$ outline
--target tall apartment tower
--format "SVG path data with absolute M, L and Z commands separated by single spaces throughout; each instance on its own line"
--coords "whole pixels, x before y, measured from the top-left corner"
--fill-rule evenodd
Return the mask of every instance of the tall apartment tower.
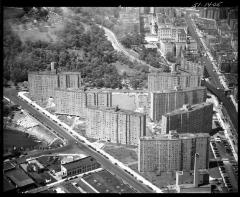
M 76 116 L 85 117 L 86 113 L 87 102 L 87 98 L 86 94 L 83 90 L 79 89 L 64 89 L 56 88 L 55 91 L 55 97 L 56 113 L 61 114 L 72 115 Z
M 178 87 L 174 90 L 151 92 L 149 93 L 150 101 L 149 117 L 154 121 L 159 121 L 165 113 L 167 113 L 175 110 L 180 108 L 185 104 L 190 104 L 192 105 L 204 102 L 206 101 L 206 88 L 204 87 L 190 88 L 184 89 L 184 90 L 179 87 Z
M 58 74 L 58 87 L 61 88 L 65 89 L 68 88 L 73 88 L 77 89 L 81 87 L 82 86 L 82 82 L 81 73 L 79 72 L 62 72 Z
M 146 136 L 146 115 L 144 114 L 126 110 L 119 109 L 118 107 L 114 108 L 110 108 L 88 107 L 87 109 L 87 113 L 86 117 L 87 121 L 86 134 L 87 137 L 116 143 L 134 145 L 138 145 L 138 139 L 142 136 Z
M 199 153 L 199 169 L 208 169 L 209 157 L 209 134 L 204 133 L 192 134 L 188 133 L 182 134 L 178 134 L 172 131 L 166 135 L 160 135 L 157 137 L 142 137 L 139 139 L 138 162 L 138 168 L 139 172 L 167 172 L 186 171 L 190 171 L 194 170 L 194 159 L 195 153 Z
M 33 99 L 37 101 L 42 102 L 46 101 L 49 97 L 55 97 L 54 90 L 54 89 L 58 87 L 58 76 L 56 73 L 52 72 L 29 72 L 28 75 L 29 91 L 30 95 Z
M 175 69 L 172 69 L 171 73 L 164 73 L 166 72 L 158 73 L 150 73 L 148 76 L 148 88 L 149 92 L 156 91 L 168 90 L 172 90 L 177 86 L 181 86 L 183 89 L 192 87 L 197 87 L 201 86 L 201 75 L 199 74 L 195 74 L 183 72 L 179 72 L 177 68 L 173 68 Z
M 212 122 L 213 104 L 211 103 L 202 103 L 191 106 L 189 105 L 184 105 L 183 108 L 175 110 L 175 111 L 167 113 L 162 116 L 161 129 L 161 133 L 163 134 L 167 134 L 171 130 L 175 130 L 180 133 L 209 133 L 212 129 Z
M 29 72 L 28 74 L 29 90 L 30 95 L 34 100 L 42 102 L 46 101 L 49 97 L 54 97 L 55 99 L 55 88 L 64 88 L 62 89 L 69 88 L 76 88 L 76 89 L 81 87 L 82 83 L 81 73 L 79 72 L 60 72 L 58 73 L 54 67 L 54 63 L 51 63 L 51 70 L 49 71 L 37 72 Z

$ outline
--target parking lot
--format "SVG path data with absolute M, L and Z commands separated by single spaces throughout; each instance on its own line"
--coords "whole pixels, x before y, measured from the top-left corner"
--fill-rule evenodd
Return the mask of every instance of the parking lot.
M 212 139 L 211 144 L 215 156 L 217 160 L 218 158 L 218 162 L 217 162 L 220 173 L 223 179 L 223 181 L 229 192 L 234 192 L 238 191 L 238 167 L 235 161 L 229 144 L 226 139 L 219 137 L 215 137 L 215 140 L 213 140 Z

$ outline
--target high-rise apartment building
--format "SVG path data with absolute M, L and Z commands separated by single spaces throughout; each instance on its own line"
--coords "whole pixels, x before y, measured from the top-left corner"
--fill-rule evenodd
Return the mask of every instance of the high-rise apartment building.
M 198 87 L 194 88 L 188 88 L 186 89 L 176 88 L 176 90 L 163 91 L 159 92 L 151 92 L 150 95 L 150 104 L 149 117 L 154 121 L 159 121 L 165 113 L 167 113 L 175 110 L 180 108 L 185 104 L 191 104 L 191 105 L 204 102 L 206 101 L 206 88 L 204 87 Z
M 85 117 L 86 112 L 87 100 L 87 96 L 85 92 L 83 90 L 79 89 L 61 89 L 57 88 L 56 90 L 55 88 L 55 97 L 54 101 L 56 106 L 56 113 L 61 114 L 73 115 L 76 116 Z
M 171 130 L 175 130 L 179 133 L 210 133 L 212 129 L 212 122 L 213 104 L 211 103 L 202 103 L 191 106 L 192 105 L 184 105 L 183 108 L 167 113 L 162 116 L 161 129 L 161 133 L 163 134 L 167 134 Z
M 82 86 L 82 82 L 81 73 L 79 72 L 56 72 L 56 71 L 53 64 L 51 64 L 51 71 L 35 72 L 29 72 L 28 75 L 29 91 L 30 95 L 34 100 L 42 102 L 46 101 L 49 97 L 51 97 L 55 98 L 55 88 L 79 88 Z
M 191 87 L 199 87 L 201 84 L 201 79 L 202 75 L 198 74 L 194 74 L 183 72 L 177 71 L 179 70 L 175 68 L 169 73 L 164 73 L 166 72 L 158 73 L 150 73 L 148 76 L 148 89 L 150 92 L 155 91 L 169 90 L 173 90 L 176 86 L 181 86 L 183 89 Z
M 37 101 L 42 102 L 46 101 L 49 97 L 55 97 L 55 93 L 54 89 L 58 87 L 58 74 L 57 76 L 56 72 L 49 72 L 45 71 L 47 72 L 29 72 L 28 75 L 29 91 L 30 95 L 33 99 Z
M 112 92 L 109 90 L 104 90 L 94 89 L 90 89 L 92 90 L 85 91 L 87 98 L 87 106 L 91 106 L 108 107 L 112 107 Z
M 194 157 L 195 153 L 199 153 L 199 169 L 208 169 L 209 157 L 209 134 L 204 133 L 192 134 L 191 133 L 181 134 L 172 131 L 168 134 L 164 135 L 160 135 L 156 137 L 142 137 L 139 139 L 138 154 L 138 170 L 141 172 L 172 172 L 180 170 L 183 171 L 192 171 L 194 168 Z
M 134 145 L 138 145 L 138 139 L 142 136 L 146 136 L 146 115 L 144 114 L 126 110 L 124 110 L 117 108 L 109 108 L 87 107 L 87 113 L 86 117 L 87 121 L 86 134 L 87 137 L 116 143 Z
M 200 13 L 200 17 L 205 18 L 219 20 L 220 18 L 220 8 L 214 7 L 208 7 L 206 8 L 201 8 Z
M 72 115 L 85 117 L 86 107 L 89 106 L 108 107 L 112 107 L 117 106 L 121 109 L 129 110 L 147 113 L 149 105 L 148 104 L 148 91 L 128 90 L 113 90 L 93 89 L 89 90 L 77 89 L 65 89 L 55 88 L 55 97 L 54 102 L 56 105 L 56 113 Z
M 195 61 L 190 60 L 186 57 L 183 56 L 185 55 L 180 54 L 182 55 L 180 63 L 179 70 L 183 70 L 190 73 L 202 75 L 200 76 L 203 77 L 204 71 L 204 66 L 202 66 L 200 60 L 199 61 L 197 57 Z

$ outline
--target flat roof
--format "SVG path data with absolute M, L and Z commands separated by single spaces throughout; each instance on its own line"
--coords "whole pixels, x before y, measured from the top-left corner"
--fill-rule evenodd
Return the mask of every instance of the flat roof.
M 130 115 L 144 116 L 145 114 L 142 113 L 129 110 L 122 109 L 118 108 L 117 112 L 116 109 L 116 107 L 105 107 L 91 106 L 86 107 L 89 109 L 104 111 L 107 111 L 115 113 L 129 114 Z
M 100 171 L 90 174 L 92 175 L 85 176 L 83 179 L 89 183 L 91 185 L 98 191 L 101 193 L 135 193 L 135 192 L 131 187 L 130 189 L 129 185 L 124 183 L 120 178 L 115 176 L 105 169 Z
M 81 165 L 85 165 L 86 164 L 90 165 L 89 162 L 89 161 L 96 162 L 97 162 L 96 159 L 91 156 L 86 156 L 86 157 L 75 160 L 74 161 L 63 164 L 61 165 L 63 166 L 68 170 L 75 169 L 73 168 L 78 168 L 80 164 L 81 161 Z
M 182 107 L 182 108 L 174 110 L 174 111 L 164 114 L 163 116 L 171 116 L 177 114 L 185 113 L 190 111 L 194 111 L 195 110 L 200 109 L 207 106 L 213 105 L 212 103 L 208 103 L 204 102 L 202 103 L 201 103 L 193 105 L 188 109 Z
M 62 71 L 58 72 L 55 70 L 46 70 L 44 71 L 31 71 L 27 73 L 29 74 L 44 75 L 58 75 L 73 74 L 80 74 L 81 76 L 81 72 L 69 72 L 71 71 L 67 72 Z
M 155 94 L 168 93 L 181 92 L 185 92 L 197 90 L 202 90 L 207 88 L 204 86 L 199 86 L 197 87 L 192 87 L 181 89 L 181 88 L 177 90 L 169 90 L 155 91 L 151 92 L 151 94 Z
M 5 171 L 15 168 L 15 165 L 10 161 L 5 161 L 3 167 L 4 171 Z
M 161 134 L 154 136 L 145 136 L 138 138 L 142 141 L 150 141 L 167 140 L 172 140 L 185 139 L 189 139 L 201 137 L 210 137 L 208 133 L 193 133 L 195 134 L 191 133 L 175 133 L 177 134 L 173 134 L 178 136 L 177 138 L 173 137 L 174 138 L 169 138 L 170 134 Z
M 136 90 L 122 89 L 116 90 L 118 89 L 88 89 L 84 91 L 84 88 L 66 88 L 68 89 L 55 88 L 56 91 L 71 92 L 77 92 L 94 93 L 114 93 L 112 94 L 117 93 L 148 93 L 148 91 L 146 90 Z
M 167 77 L 180 76 L 198 76 L 201 74 L 196 74 L 183 72 L 177 71 L 179 72 L 159 72 L 161 73 L 153 72 L 148 74 L 148 76 L 159 76 L 159 77 L 163 76 Z
M 196 188 L 192 186 L 193 187 L 189 187 L 183 188 L 180 189 L 180 193 L 211 193 L 211 186 L 210 184 L 208 185 L 200 186 Z M 182 186 L 184 187 L 184 185 Z
M 5 175 L 11 179 L 18 187 L 22 187 L 30 184 L 33 184 L 34 182 L 24 171 L 19 168 L 17 169 L 16 169 L 6 172 Z

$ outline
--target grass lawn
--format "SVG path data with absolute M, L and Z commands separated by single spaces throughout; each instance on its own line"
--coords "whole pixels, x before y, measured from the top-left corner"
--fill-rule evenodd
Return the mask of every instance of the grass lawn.
M 115 158 L 126 164 L 137 161 L 137 154 L 135 150 L 133 149 L 132 149 L 125 147 L 122 146 L 118 147 L 120 146 L 116 146 L 110 145 L 110 146 L 106 144 L 104 148 L 103 147 L 104 151 L 105 151 L 111 155 Z
M 125 72 L 127 72 L 125 73 L 129 76 L 134 76 L 136 72 L 136 70 L 134 69 L 129 68 L 129 66 L 121 63 L 119 62 L 115 62 L 117 63 L 113 63 L 113 64 L 116 68 L 119 74 L 122 75 L 124 71 Z

